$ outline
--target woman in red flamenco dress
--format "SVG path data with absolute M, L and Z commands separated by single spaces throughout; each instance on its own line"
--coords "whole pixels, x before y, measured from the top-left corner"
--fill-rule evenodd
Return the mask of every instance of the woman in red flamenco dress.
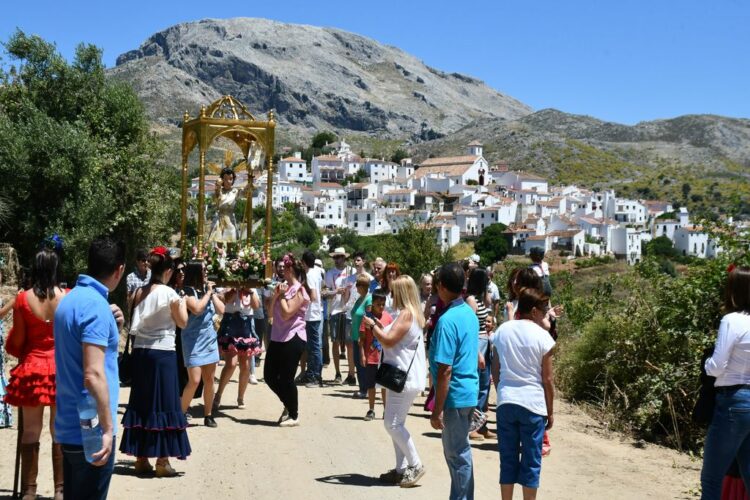
M 58 255 L 54 250 L 44 249 L 36 254 L 32 267 L 32 288 L 18 293 L 13 310 L 13 325 L 5 345 L 8 353 L 18 358 L 19 364 L 10 372 L 11 376 L 4 398 L 5 402 L 23 409 L 23 431 L 21 439 L 21 475 L 23 500 L 36 498 L 39 446 L 39 441 L 43 425 L 44 407 L 50 407 L 50 432 L 53 438 L 52 453 L 55 500 L 63 499 L 63 470 L 62 451 L 60 445 L 54 443 L 55 398 L 56 394 L 53 325 L 54 314 L 58 304 L 67 291 L 58 287 L 60 262 Z

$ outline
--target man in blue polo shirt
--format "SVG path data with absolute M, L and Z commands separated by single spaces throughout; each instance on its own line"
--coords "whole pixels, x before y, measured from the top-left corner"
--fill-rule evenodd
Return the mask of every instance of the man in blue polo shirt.
M 83 499 L 106 499 L 114 464 L 114 447 L 117 430 L 116 421 L 119 389 L 118 358 L 119 332 L 117 322 L 122 322 L 122 314 L 117 306 L 110 306 L 107 299 L 108 293 L 116 288 L 124 274 L 125 254 L 124 244 L 107 238 L 93 240 L 89 248 L 87 274 L 80 275 L 75 286 L 61 301 L 55 313 L 54 326 L 57 393 L 56 397 L 55 440 L 63 447 L 64 494 L 66 498 Z M 94 463 L 88 463 L 84 457 L 77 405 L 85 388 L 96 402 L 99 420 L 103 434 L 102 449 L 94 454 Z
M 454 500 L 473 500 L 474 485 L 472 456 L 468 437 L 471 416 L 478 399 L 479 384 L 478 375 L 478 353 L 479 321 L 473 309 L 465 303 L 461 295 L 464 285 L 465 275 L 462 266 L 456 263 L 443 265 L 439 270 L 437 291 L 440 298 L 448 307 L 438 321 L 431 339 L 430 350 L 430 370 L 435 386 L 435 405 L 430 419 L 433 429 L 442 429 L 442 441 L 445 457 L 451 477 L 451 489 L 449 499 Z

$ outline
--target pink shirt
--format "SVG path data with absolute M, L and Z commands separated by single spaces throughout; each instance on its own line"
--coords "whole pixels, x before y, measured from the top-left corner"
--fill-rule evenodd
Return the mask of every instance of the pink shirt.
M 286 342 L 294 338 L 295 334 L 299 336 L 302 340 L 306 341 L 306 327 L 305 314 L 310 302 L 310 298 L 307 292 L 300 282 L 298 284 L 288 289 L 285 295 L 287 300 L 292 300 L 301 288 L 304 302 L 293 316 L 285 321 L 282 317 L 280 304 L 277 302 L 274 306 L 273 324 L 271 335 L 271 340 L 277 342 Z

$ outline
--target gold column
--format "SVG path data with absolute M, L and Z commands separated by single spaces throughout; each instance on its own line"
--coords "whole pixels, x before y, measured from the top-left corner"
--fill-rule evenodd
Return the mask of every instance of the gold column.
M 188 159 L 183 150 L 182 167 L 182 186 L 181 209 L 181 240 L 180 245 L 182 258 L 185 258 L 187 234 L 187 223 L 188 215 L 187 211 L 188 199 Z
M 253 203 L 254 181 L 254 177 L 250 162 L 248 158 L 247 163 L 248 183 L 247 188 L 248 190 L 247 195 L 245 219 L 246 225 L 246 243 L 250 245 L 251 241 L 253 220 Z
M 199 258 L 202 258 L 202 253 L 204 233 L 205 205 L 205 165 L 206 153 L 199 145 L 200 149 L 199 193 L 198 208 L 198 223 L 197 246 L 199 253 Z
M 266 247 L 265 251 L 266 257 L 266 278 L 271 278 L 273 274 L 273 264 L 271 261 L 271 233 L 272 211 L 273 164 L 275 124 L 274 110 L 268 112 L 268 132 L 265 151 L 268 172 L 267 175 L 267 196 L 265 237 L 266 235 Z

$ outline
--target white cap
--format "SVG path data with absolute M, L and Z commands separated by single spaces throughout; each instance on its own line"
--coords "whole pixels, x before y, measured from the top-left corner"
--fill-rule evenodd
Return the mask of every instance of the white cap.
M 315 259 L 314 265 L 316 266 L 323 267 L 323 265 L 321 259 Z
M 469 258 L 469 260 L 474 261 L 472 262 L 479 263 L 480 261 L 480 257 L 476 254 L 472 254 Z

